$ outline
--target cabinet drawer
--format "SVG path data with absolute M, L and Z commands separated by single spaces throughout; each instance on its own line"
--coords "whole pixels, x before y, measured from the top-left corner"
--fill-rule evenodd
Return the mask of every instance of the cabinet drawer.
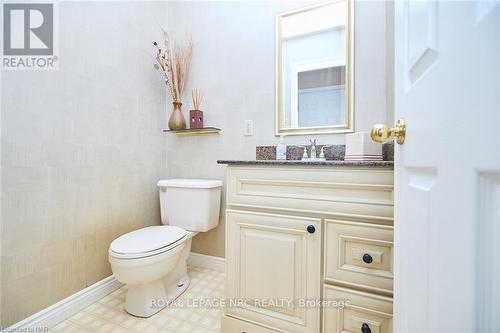
M 328 281 L 371 290 L 388 294 L 392 294 L 393 288 L 393 227 L 384 225 L 361 223 L 326 219 L 325 224 L 325 280 Z
M 289 212 L 304 212 L 321 215 L 350 216 L 362 221 L 368 220 L 383 224 L 393 224 L 393 171 L 389 169 L 359 168 L 350 168 L 346 167 L 337 169 L 316 167 L 301 168 L 255 167 L 241 167 L 232 167 L 228 169 L 227 196 L 227 204 L 243 207 L 254 208 L 280 209 Z
M 334 301 L 345 305 L 334 307 L 329 305 L 324 308 L 323 329 L 323 333 L 359 333 L 363 332 L 363 326 L 365 332 L 378 333 L 392 333 L 392 315 L 393 307 L 391 298 L 351 290 L 332 286 L 324 285 L 324 300 L 327 301 Z M 334 306 L 334 302 L 329 302 Z
M 221 333 L 277 333 L 277 331 L 273 330 L 257 325 L 241 320 L 223 315 L 221 318 Z

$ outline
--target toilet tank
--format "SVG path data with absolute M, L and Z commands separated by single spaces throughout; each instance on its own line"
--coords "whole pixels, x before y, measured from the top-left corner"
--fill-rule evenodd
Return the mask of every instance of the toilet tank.
M 222 180 L 190 179 L 165 179 L 158 182 L 162 223 L 180 227 L 186 230 L 204 232 L 214 228 L 218 225 L 220 208 Z

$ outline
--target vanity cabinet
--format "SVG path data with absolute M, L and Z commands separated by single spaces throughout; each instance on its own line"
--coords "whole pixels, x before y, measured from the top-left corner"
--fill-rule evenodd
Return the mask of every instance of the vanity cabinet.
M 336 165 L 332 166 L 287 166 L 286 162 L 281 165 L 248 165 L 243 163 L 229 164 L 227 173 L 226 212 L 226 308 L 221 323 L 221 332 L 286 332 L 337 333 L 344 332 L 392 332 L 393 230 L 393 166 Z

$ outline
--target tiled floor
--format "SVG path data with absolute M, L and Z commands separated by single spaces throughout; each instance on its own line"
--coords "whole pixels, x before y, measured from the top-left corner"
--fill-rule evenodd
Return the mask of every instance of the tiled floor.
M 136 332 L 146 333 L 153 332 L 178 333 L 184 332 L 195 333 L 211 333 L 220 331 L 220 319 L 223 309 L 214 305 L 216 301 L 224 297 L 224 274 L 219 272 L 190 266 L 189 273 L 191 284 L 186 292 L 178 299 L 177 306 L 170 306 L 149 318 L 140 318 L 129 315 L 123 309 L 126 291 L 126 287 L 123 287 L 95 303 L 53 328 L 51 332 Z M 200 303 L 208 303 L 203 300 L 208 300 L 213 306 L 201 305 Z

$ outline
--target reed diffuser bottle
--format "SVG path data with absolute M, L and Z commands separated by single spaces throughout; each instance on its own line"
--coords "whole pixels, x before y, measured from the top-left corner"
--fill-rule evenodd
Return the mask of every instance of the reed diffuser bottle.
M 189 118 L 190 128 L 195 129 L 200 129 L 204 127 L 203 116 L 203 111 L 200 110 L 201 102 L 202 100 L 204 95 L 197 89 L 193 89 L 191 93 L 192 97 L 193 104 L 193 108 L 189 113 Z

